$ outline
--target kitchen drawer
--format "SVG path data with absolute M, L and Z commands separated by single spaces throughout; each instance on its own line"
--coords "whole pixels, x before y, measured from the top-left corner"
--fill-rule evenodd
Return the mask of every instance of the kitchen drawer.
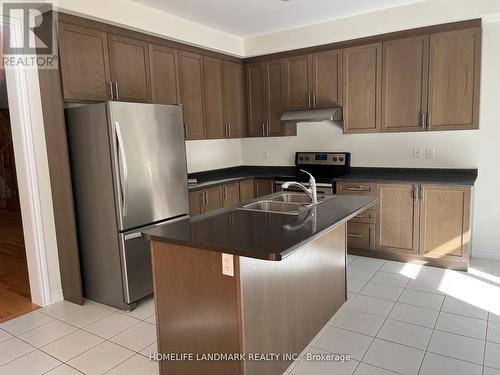
M 377 185 L 370 183 L 346 182 L 336 182 L 336 190 L 337 194 L 342 195 L 366 195 L 377 196 Z
M 347 224 L 347 247 L 350 248 L 370 250 L 374 250 L 375 236 L 375 225 L 373 224 L 360 223 L 349 221 Z
M 350 222 L 361 223 L 371 224 L 375 224 L 376 220 L 376 213 L 374 209 L 370 208 L 362 212 L 351 219 Z

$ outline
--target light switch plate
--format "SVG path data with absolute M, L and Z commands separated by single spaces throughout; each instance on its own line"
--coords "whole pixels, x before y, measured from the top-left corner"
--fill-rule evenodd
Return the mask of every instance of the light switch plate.
M 429 159 L 434 159 L 435 157 L 435 148 L 433 147 L 427 147 L 426 152 L 426 158 Z
M 421 158 L 422 156 L 422 151 L 421 146 L 414 146 L 413 153 L 414 158 Z
M 234 258 L 232 254 L 228 254 L 222 253 L 222 274 L 225 275 L 229 276 L 234 277 Z

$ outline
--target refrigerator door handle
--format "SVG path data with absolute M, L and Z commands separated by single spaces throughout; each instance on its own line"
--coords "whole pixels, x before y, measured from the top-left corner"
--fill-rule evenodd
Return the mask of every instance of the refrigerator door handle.
M 125 153 L 122 135 L 119 122 L 115 120 L 115 130 L 117 139 L 119 156 L 118 161 L 119 159 L 119 164 L 118 168 L 122 167 L 123 171 L 123 176 L 119 172 L 120 177 L 120 181 L 122 200 L 122 213 L 124 217 L 127 216 L 127 206 L 128 184 L 128 168 Z

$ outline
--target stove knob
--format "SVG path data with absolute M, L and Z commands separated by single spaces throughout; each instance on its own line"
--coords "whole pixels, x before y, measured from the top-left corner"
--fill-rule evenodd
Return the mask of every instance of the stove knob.
M 343 162 L 344 160 L 343 156 L 342 158 L 341 156 L 339 159 L 340 162 Z
M 333 161 L 336 162 L 337 161 L 337 157 L 333 157 Z
M 309 161 L 309 157 L 305 157 L 305 160 L 308 161 Z
M 299 161 L 302 161 L 303 159 L 303 157 L 299 157 Z

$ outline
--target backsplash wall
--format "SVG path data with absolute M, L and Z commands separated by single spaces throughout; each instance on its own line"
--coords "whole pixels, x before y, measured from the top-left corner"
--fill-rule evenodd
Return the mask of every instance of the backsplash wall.
M 241 139 L 218 139 L 214 140 L 186 141 L 187 164 L 189 173 L 215 169 L 237 166 L 242 164 L 242 158 Z

